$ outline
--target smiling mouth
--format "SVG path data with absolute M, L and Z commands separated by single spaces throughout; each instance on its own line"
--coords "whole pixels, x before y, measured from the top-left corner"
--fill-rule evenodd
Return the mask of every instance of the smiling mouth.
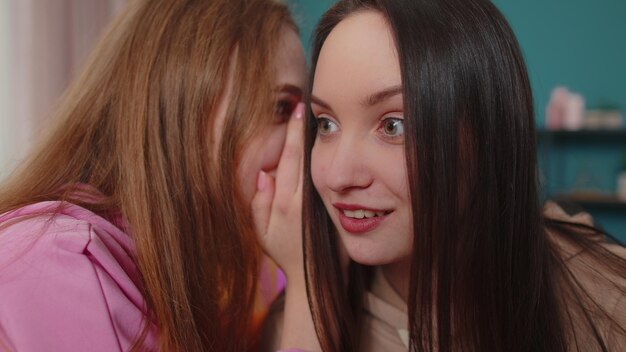
M 363 206 L 351 204 L 336 203 L 332 205 L 337 209 L 339 216 L 339 222 L 342 228 L 346 231 L 353 234 L 363 234 L 372 231 L 381 225 L 394 210 L 386 210 L 367 208 Z
M 366 219 L 373 218 L 382 217 L 391 213 L 391 211 L 375 211 L 362 209 L 350 210 L 344 209 L 340 209 L 341 213 L 345 216 L 352 219 Z

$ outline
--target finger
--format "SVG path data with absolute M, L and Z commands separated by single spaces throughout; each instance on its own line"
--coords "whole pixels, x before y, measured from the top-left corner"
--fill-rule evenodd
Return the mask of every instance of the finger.
M 277 198 L 281 199 L 285 199 L 292 195 L 297 190 L 300 178 L 303 157 L 304 133 L 304 122 L 303 124 L 304 107 L 304 103 L 299 103 L 294 111 L 292 118 L 289 121 L 286 139 L 277 170 L 276 178 L 277 184 Z
M 296 189 L 296 193 L 302 194 L 303 190 L 303 179 L 304 175 L 303 164 L 303 157 L 300 162 L 299 172 L 297 188 Z
M 252 200 L 251 207 L 255 228 L 259 238 L 263 241 L 263 236 L 266 234 L 269 224 L 275 187 L 273 178 L 262 170 L 259 173 L 257 180 L 257 191 Z

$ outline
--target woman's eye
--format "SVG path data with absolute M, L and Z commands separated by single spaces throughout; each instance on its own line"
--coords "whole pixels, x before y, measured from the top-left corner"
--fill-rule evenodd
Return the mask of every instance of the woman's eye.
M 393 137 L 391 138 L 402 137 L 404 134 L 404 128 L 403 119 L 390 117 L 383 120 L 380 128 L 386 137 Z
M 318 126 L 318 134 L 322 136 L 326 136 L 335 132 L 338 130 L 338 125 L 337 127 L 336 123 L 327 118 L 321 117 L 320 116 L 317 120 Z
M 284 123 L 288 122 L 293 112 L 297 105 L 298 101 L 288 100 L 279 100 L 276 105 L 275 113 L 276 123 Z

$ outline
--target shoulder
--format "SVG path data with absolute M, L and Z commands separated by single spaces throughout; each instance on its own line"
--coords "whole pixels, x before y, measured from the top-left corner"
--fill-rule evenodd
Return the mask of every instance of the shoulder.
M 593 229 L 594 224 L 591 215 L 585 212 L 579 212 L 572 215 L 568 214 L 560 207 L 554 203 L 547 203 L 544 212 L 548 218 L 567 223 L 581 226 L 563 231 L 554 229 L 548 230 L 548 234 L 560 256 L 564 265 L 565 273 L 565 283 L 570 282 L 569 289 L 565 288 L 565 293 L 573 302 L 566 307 L 570 315 L 581 326 L 580 322 L 586 316 L 591 317 L 609 346 L 625 344 L 626 316 L 626 248 L 618 244 L 609 242 L 601 232 Z M 595 340 L 590 332 L 589 337 L 582 340 Z M 581 331 L 580 336 L 586 335 Z
M 566 280 L 571 283 L 563 292 L 568 303 L 564 307 L 576 329 L 576 341 L 587 350 L 592 351 L 597 350 L 596 338 L 592 326 L 596 329 L 610 350 L 617 350 L 617 346 L 626 346 L 626 250 L 621 246 L 600 241 L 598 245 L 602 252 L 586 249 L 573 256 L 569 257 L 565 262 L 566 272 Z
M 626 311 L 624 310 L 626 289 L 626 249 L 619 245 L 602 241 L 596 243 L 597 249 L 582 249 L 575 254 L 567 257 L 564 262 L 567 269 L 573 279 L 575 279 L 580 289 L 601 308 L 619 322 L 622 327 L 626 328 Z
M 43 210 L 38 214 L 32 207 L 30 213 L 20 209 L 12 214 L 2 214 L 2 221 L 0 225 L 0 279 L 4 281 L 20 281 L 20 274 L 37 272 L 45 276 L 50 275 L 52 270 L 62 269 L 49 264 L 62 263 L 61 258 L 73 255 L 81 256 L 91 239 L 91 224 L 86 221 L 61 214 L 47 213 L 45 208 L 38 208 Z
M 40 273 L 50 273 L 55 269 L 53 264 L 65 265 L 72 270 L 78 266 L 67 266 L 68 261 L 75 260 L 84 263 L 95 263 L 106 266 L 122 264 L 127 272 L 135 266 L 124 259 L 131 259 L 133 249 L 132 241 L 128 235 L 107 220 L 79 206 L 57 202 L 43 202 L 24 207 L 10 213 L 0 214 L 0 278 L 9 278 L 8 272 L 25 270 L 31 272 L 38 268 Z
M 0 219 L 0 323 L 3 340 L 16 350 L 114 350 L 127 349 L 141 327 L 143 316 L 143 300 L 133 278 L 136 270 L 130 256 L 124 249 L 125 245 L 119 241 L 120 233 L 112 233 L 114 229 L 111 224 L 82 208 L 74 206 L 55 212 L 47 212 L 47 207 L 57 207 L 56 201 L 20 209 L 14 214 L 1 214 Z

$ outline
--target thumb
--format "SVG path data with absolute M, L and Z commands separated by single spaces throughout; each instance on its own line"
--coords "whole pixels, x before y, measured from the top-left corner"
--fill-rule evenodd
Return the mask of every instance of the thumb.
M 251 207 L 255 228 L 258 236 L 261 237 L 265 235 L 268 229 L 273 199 L 275 191 L 274 179 L 268 174 L 261 170 L 258 175 L 257 180 L 257 190 L 255 195 L 252 200 Z

